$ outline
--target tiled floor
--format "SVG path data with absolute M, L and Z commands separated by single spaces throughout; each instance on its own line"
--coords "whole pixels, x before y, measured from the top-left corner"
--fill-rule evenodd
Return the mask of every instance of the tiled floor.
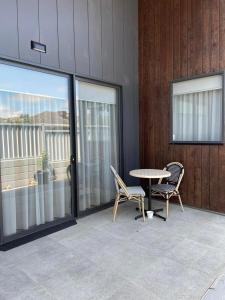
M 142 219 L 135 221 L 134 203 L 120 205 L 116 223 L 111 223 L 111 215 L 112 209 L 105 210 L 79 220 L 77 225 L 6 252 L 0 252 L 0 300 L 17 299 L 35 299 L 39 300 L 52 299 L 72 299 L 81 300 L 85 299 L 110 300 L 140 300 L 144 299 L 179 300 L 183 299 L 200 300 L 214 280 L 221 274 L 225 272 L 225 217 L 215 214 L 187 208 L 183 214 L 178 206 L 172 204 L 170 216 L 167 222 L 154 218 L 143 223 Z M 155 206 L 161 204 L 155 202 Z

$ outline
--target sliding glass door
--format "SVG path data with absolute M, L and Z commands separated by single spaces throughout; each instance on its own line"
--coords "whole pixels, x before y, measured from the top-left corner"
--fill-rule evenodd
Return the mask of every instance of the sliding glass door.
M 76 80 L 77 120 L 77 145 L 78 163 L 77 167 L 78 171 L 79 211 L 82 212 L 101 206 L 110 202 L 115 196 L 115 191 L 113 179 L 110 170 L 110 165 L 113 165 L 117 170 L 119 167 L 119 145 L 118 122 L 118 92 L 116 88 L 107 86 L 100 85 L 80 80 Z
M 0 163 L 2 230 L 3 237 L 8 237 L 44 224 L 65 218 L 72 215 L 71 204 L 70 159 L 71 155 L 69 99 L 70 101 L 70 76 L 53 73 L 47 73 L 19 66 L 0 63 Z

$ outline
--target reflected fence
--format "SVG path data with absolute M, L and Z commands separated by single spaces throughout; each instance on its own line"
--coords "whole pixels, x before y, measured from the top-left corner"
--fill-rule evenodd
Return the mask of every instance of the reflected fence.
M 66 168 L 68 167 L 70 159 L 70 136 L 69 125 L 65 124 L 22 124 L 0 123 L 0 147 L 2 190 L 8 190 L 36 184 L 35 177 L 37 170 L 40 169 L 40 160 L 41 162 L 43 152 L 47 153 L 49 163 L 54 170 L 56 180 L 65 179 L 66 173 Z
M 6 159 L 33 158 L 41 156 L 42 152 L 45 151 L 48 153 L 49 160 L 53 161 L 62 160 L 67 160 L 70 156 L 70 138 L 69 125 L 65 124 L 60 125 L 58 124 L 22 124 L 0 123 L 0 158 L 5 160 Z

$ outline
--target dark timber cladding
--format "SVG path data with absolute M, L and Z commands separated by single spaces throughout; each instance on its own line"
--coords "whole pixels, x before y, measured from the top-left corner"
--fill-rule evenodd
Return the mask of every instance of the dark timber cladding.
M 179 161 L 184 164 L 185 170 L 182 192 L 184 203 L 194 206 L 225 213 L 225 145 L 169 145 L 169 138 L 170 111 L 169 102 L 169 81 L 173 79 L 217 71 L 225 69 L 225 0 L 139 0 L 139 58 L 140 94 L 140 144 L 141 166 L 161 168 L 170 161 Z
M 137 74 L 138 62 L 137 50 L 138 46 L 138 0 L 9 0 L 0 0 L 0 56 L 19 59 L 27 62 L 39 64 L 86 76 L 119 84 L 123 86 L 123 102 L 124 168 L 126 180 L 130 182 L 135 179 L 128 176 L 129 170 L 139 167 L 138 122 L 138 78 Z M 47 53 L 40 53 L 30 49 L 31 40 L 45 44 L 47 48 Z

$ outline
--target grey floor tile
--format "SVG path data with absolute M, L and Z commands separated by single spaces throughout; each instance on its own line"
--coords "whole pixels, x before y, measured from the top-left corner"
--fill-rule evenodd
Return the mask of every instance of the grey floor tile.
M 218 249 L 212 248 L 209 247 L 203 256 L 202 256 L 197 260 L 194 263 L 190 264 L 197 269 L 210 275 L 214 278 L 220 274 L 224 271 L 225 271 L 225 249 Z
M 180 212 L 180 206 L 171 204 L 169 219 L 165 222 L 157 218 L 144 222 L 140 218 L 137 222 L 133 219 L 137 213 L 134 204 L 125 203 L 120 205 L 116 222 L 112 223 L 112 208 L 97 213 L 78 220 L 79 224 L 6 252 L 0 252 L 0 300 L 21 299 L 62 300 L 66 299 L 89 300 L 137 299 L 164 300 L 199 300 L 218 275 L 225 271 L 225 217 L 215 214 L 185 207 L 185 213 Z M 153 207 L 160 207 L 166 204 L 153 201 Z
M 207 246 L 195 241 L 185 238 L 187 239 L 184 239 L 178 243 L 172 248 L 168 250 L 167 255 L 169 258 L 179 262 L 185 265 L 195 264 L 195 262 L 204 256 L 207 252 L 208 248 Z
M 132 283 L 125 280 L 124 280 L 121 285 L 121 288 L 116 291 L 113 295 L 106 299 L 107 300 L 149 300 L 159 300 L 161 299 L 152 293 L 153 292 L 148 291 L 144 288 L 136 285 Z
M 67 265 L 71 262 L 70 261 L 74 259 L 74 253 L 70 251 L 61 245 L 56 243 L 53 247 L 53 245 L 46 246 L 31 254 L 18 260 L 15 266 L 17 269 L 21 270 L 31 278 L 38 282 L 39 278 L 46 279 L 50 274 L 55 272 L 60 266 Z
M 167 258 L 162 258 L 154 263 L 147 269 L 143 270 L 143 273 L 140 273 L 138 278 L 136 278 L 135 282 L 149 290 L 153 292 L 162 300 L 187 299 L 200 299 L 204 292 L 206 288 L 210 285 L 211 281 L 211 277 L 206 275 L 202 272 L 195 270 L 177 262 Z
M 42 286 L 37 286 L 37 287 L 30 290 L 26 290 L 22 292 L 18 295 L 14 296 L 16 297 L 11 298 L 11 300 L 57 300 L 57 298 L 52 295 L 46 290 L 41 287 Z
M 11 268 L 0 268 L 0 299 L 9 299 L 13 298 L 18 297 L 26 291 L 28 292 L 32 290 L 37 287 L 37 286 L 36 282 L 31 279 L 28 275 L 14 267 L 9 267 Z
M 59 299 L 90 299 L 95 300 L 105 299 L 111 296 L 115 291 L 121 287 L 122 279 L 119 275 L 112 273 L 110 270 L 106 271 L 96 268 L 94 272 L 90 272 L 85 275 L 87 276 L 82 276 L 78 279 L 77 276 L 70 276 L 65 273 L 64 276 L 53 276 L 44 282 L 43 285 L 51 294 Z

